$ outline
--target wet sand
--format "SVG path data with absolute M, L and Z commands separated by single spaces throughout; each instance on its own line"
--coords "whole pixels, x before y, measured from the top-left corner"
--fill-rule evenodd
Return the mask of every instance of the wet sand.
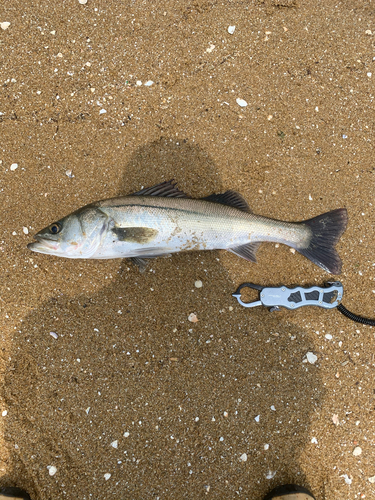
M 293 481 L 310 488 L 318 500 L 375 498 L 374 431 L 374 329 L 348 321 L 340 313 L 311 307 L 271 314 L 266 308 L 243 309 L 231 295 L 240 283 L 251 281 L 264 285 L 318 285 L 335 278 L 344 284 L 344 306 L 360 314 L 375 318 L 374 193 L 374 117 L 375 39 L 374 8 L 362 1 L 297 2 L 290 0 L 239 2 L 195 1 L 157 2 L 66 1 L 63 5 L 17 1 L 0 4 L 0 33 L 0 197 L 1 201 L 0 272 L 1 385 L 0 390 L 0 485 L 24 486 L 34 500 L 61 499 L 229 498 L 260 499 L 274 486 Z M 263 244 L 255 265 L 226 252 L 188 253 L 155 260 L 144 275 L 127 261 L 72 261 L 32 253 L 25 247 L 39 229 L 89 202 L 128 193 L 173 178 L 187 194 L 198 197 L 235 188 L 247 199 L 254 212 L 283 220 L 302 220 L 339 207 L 347 206 L 350 222 L 337 248 L 343 260 L 343 273 L 333 277 L 283 245 Z M 307 351 L 317 355 L 316 364 L 305 363 Z M 195 313 L 199 322 L 189 323 L 189 314 Z M 235 100 L 246 100 L 243 108 Z

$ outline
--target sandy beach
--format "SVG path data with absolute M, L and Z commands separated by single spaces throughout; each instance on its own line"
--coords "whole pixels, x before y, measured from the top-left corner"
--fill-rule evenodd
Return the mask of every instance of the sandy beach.
M 374 140 L 375 6 L 362 0 L 305 2 L 292 0 L 131 2 L 108 0 L 49 2 L 6 0 L 0 5 L 0 372 L 0 485 L 26 488 L 33 500 L 218 499 L 261 500 L 271 488 L 291 481 L 309 488 L 318 500 L 375 499 L 375 383 L 374 328 L 349 321 L 337 311 L 310 307 L 271 313 L 265 308 L 244 309 L 231 295 L 241 283 L 249 281 L 266 286 L 320 285 L 338 279 L 344 284 L 344 306 L 360 315 L 375 318 Z M 172 179 L 190 196 L 202 197 L 232 189 L 241 193 L 255 213 L 287 221 L 302 221 L 336 208 L 347 207 L 350 224 L 336 247 L 343 261 L 342 275 L 333 277 L 287 246 L 264 243 L 258 251 L 256 265 L 225 251 L 183 253 L 153 260 L 144 275 L 128 260 L 70 260 L 31 252 L 27 247 L 36 232 L 82 206 L 98 200 L 126 194 Z M 310 351 L 317 357 L 312 365 L 305 357 Z M 188 321 L 193 312 L 198 322 Z

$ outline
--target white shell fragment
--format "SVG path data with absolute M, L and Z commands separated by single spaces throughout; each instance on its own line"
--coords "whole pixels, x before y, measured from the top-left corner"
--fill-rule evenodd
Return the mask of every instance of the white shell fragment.
M 57 470 L 58 469 L 54 466 L 47 466 L 48 472 L 49 470 L 49 475 L 52 476 L 54 476 L 56 474 Z
M 129 432 L 126 432 L 122 435 L 125 437 L 129 437 L 130 433 L 129 435 Z
M 50 334 L 54 339 L 58 339 L 58 334 L 55 332 L 51 331 Z
M 316 362 L 318 358 L 317 357 L 314 353 L 310 352 L 307 352 L 306 356 L 307 360 L 310 364 L 315 364 L 315 362 Z
M 260 418 L 260 415 L 258 415 L 254 418 L 256 422 L 259 422 Z
M 233 34 L 235 30 L 235 26 L 229 26 L 228 28 L 228 32 L 229 34 Z
M 246 462 L 247 460 L 247 455 L 248 454 L 244 453 L 240 456 L 240 460 L 243 462 Z
M 111 443 L 111 447 L 112 447 L 116 449 L 118 448 L 118 440 L 116 440 Z
M 369 477 L 368 480 L 370 483 L 375 484 L 375 476 L 371 476 L 373 477 Z
M 0 23 L 0 25 L 1 29 L 5 30 L 8 29 L 9 25 L 10 27 L 10 22 L 4 22 Z
M 189 321 L 194 323 L 198 322 L 198 319 L 195 313 L 191 313 L 188 317 L 188 319 Z
M 105 114 L 107 111 L 105 109 L 101 109 L 99 112 L 99 114 Z
M 147 81 L 144 85 L 144 86 L 148 87 L 153 85 L 155 83 L 151 80 Z
M 13 163 L 10 167 L 11 172 L 12 171 L 14 171 L 18 168 L 18 164 L 17 163 Z
M 4 417 L 7 416 L 7 412 L 8 414 L 7 410 L 3 410 L 2 412 L 2 416 Z
M 246 101 L 240 98 L 237 98 L 236 100 L 237 104 L 241 107 L 246 107 L 248 105 Z
M 104 473 L 104 477 L 107 482 L 110 478 L 111 476 L 111 474 L 110 473 L 106 473 L 105 475 Z
M 362 448 L 358 446 L 354 448 L 353 452 L 353 456 L 360 456 L 362 453 Z
M 195 287 L 197 288 L 201 288 L 203 285 L 202 281 L 198 280 L 196 281 L 195 282 Z
M 339 476 L 342 477 L 345 479 L 345 483 L 349 485 L 352 483 L 352 479 L 347 476 L 349 475 L 346 474 Z
M 23 229 L 23 233 L 27 235 L 29 232 L 28 228 L 24 226 Z
M 78 0 L 81 5 L 83 5 L 87 4 L 87 1 L 89 0 Z

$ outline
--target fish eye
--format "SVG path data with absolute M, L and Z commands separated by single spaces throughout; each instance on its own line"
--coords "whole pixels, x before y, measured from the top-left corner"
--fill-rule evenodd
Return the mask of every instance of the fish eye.
M 61 225 L 58 223 L 54 223 L 49 227 L 49 231 L 53 234 L 56 234 L 60 232 L 61 230 Z

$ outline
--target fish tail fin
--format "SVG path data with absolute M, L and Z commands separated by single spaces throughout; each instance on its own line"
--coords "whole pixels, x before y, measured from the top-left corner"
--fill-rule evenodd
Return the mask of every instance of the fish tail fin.
M 301 223 L 308 226 L 311 231 L 311 239 L 308 247 L 304 248 L 294 247 L 297 251 L 328 272 L 334 274 L 340 274 L 342 265 L 342 261 L 335 249 L 335 247 L 346 228 L 348 220 L 346 208 L 341 208 L 325 213 Z

